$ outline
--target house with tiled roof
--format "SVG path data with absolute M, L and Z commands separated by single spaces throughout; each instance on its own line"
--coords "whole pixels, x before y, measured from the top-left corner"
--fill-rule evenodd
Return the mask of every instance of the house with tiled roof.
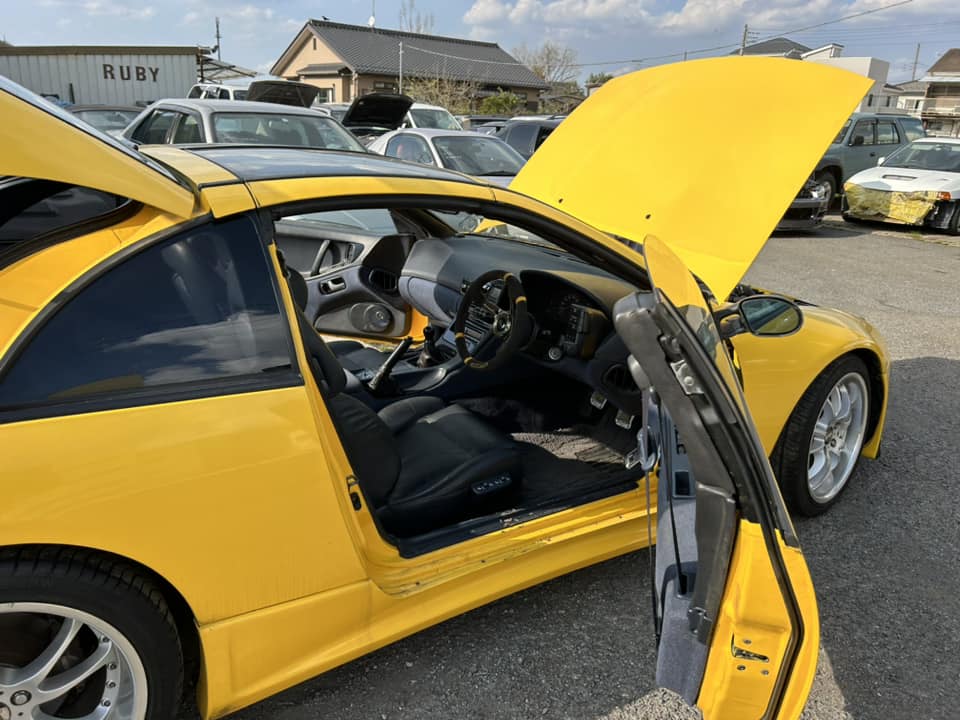
M 533 71 L 494 43 L 345 24 L 323 20 L 308 20 L 270 70 L 273 75 L 314 85 L 321 89 L 321 99 L 330 102 L 349 102 L 357 96 L 373 92 L 398 92 L 401 88 L 401 78 L 440 78 L 450 81 L 469 83 L 477 88 L 477 99 L 502 91 L 514 93 L 524 99 L 530 108 L 536 108 L 540 93 L 549 87 Z

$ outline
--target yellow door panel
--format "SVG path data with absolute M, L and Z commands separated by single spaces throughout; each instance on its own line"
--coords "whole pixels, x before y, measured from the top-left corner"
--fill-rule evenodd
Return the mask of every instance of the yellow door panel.
M 799 718 L 814 678 L 819 646 L 819 625 L 814 590 L 802 553 L 796 548 L 786 546 L 778 536 L 779 547 L 803 622 L 802 628 L 796 628 L 779 583 L 775 575 L 760 525 L 746 521 L 741 521 L 718 619 L 697 704 L 702 709 L 705 720 L 747 720 L 763 718 L 768 711 L 768 700 L 789 673 L 788 689 L 779 708 L 768 717 L 784 720 Z M 785 666 L 784 659 L 798 642 L 800 646 L 793 658 L 792 667 Z

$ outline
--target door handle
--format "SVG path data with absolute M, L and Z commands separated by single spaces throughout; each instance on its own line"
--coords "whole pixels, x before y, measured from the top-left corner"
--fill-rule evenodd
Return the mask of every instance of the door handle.
M 346 289 L 346 285 L 345 280 L 341 277 L 337 277 L 320 282 L 320 289 L 322 294 L 332 294 Z
M 871 157 L 876 157 L 876 153 L 874 152 L 870 152 L 869 155 Z

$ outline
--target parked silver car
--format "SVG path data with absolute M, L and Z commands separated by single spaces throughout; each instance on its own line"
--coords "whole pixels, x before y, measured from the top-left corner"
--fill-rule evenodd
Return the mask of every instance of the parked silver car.
M 134 119 L 123 133 L 123 138 L 138 144 L 192 144 L 215 143 L 294 146 L 365 152 L 363 145 L 335 120 L 319 112 L 306 108 L 262 102 L 218 100 L 168 99 L 156 102 Z
M 524 158 L 511 147 L 497 138 L 470 131 L 457 131 L 420 128 L 410 128 L 387 133 L 379 137 L 367 146 L 371 151 L 425 165 L 432 165 L 454 170 L 485 179 L 506 187 L 524 164 Z

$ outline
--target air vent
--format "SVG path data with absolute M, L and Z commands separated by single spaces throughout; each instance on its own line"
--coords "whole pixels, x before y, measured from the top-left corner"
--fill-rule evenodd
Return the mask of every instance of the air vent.
M 622 364 L 615 364 L 606 370 L 603 376 L 602 381 L 605 386 L 610 389 L 630 393 L 639 393 L 640 391 L 626 366 Z
M 398 294 L 398 277 L 395 273 L 381 269 L 371 269 L 369 279 L 370 284 L 387 294 L 394 295 Z

